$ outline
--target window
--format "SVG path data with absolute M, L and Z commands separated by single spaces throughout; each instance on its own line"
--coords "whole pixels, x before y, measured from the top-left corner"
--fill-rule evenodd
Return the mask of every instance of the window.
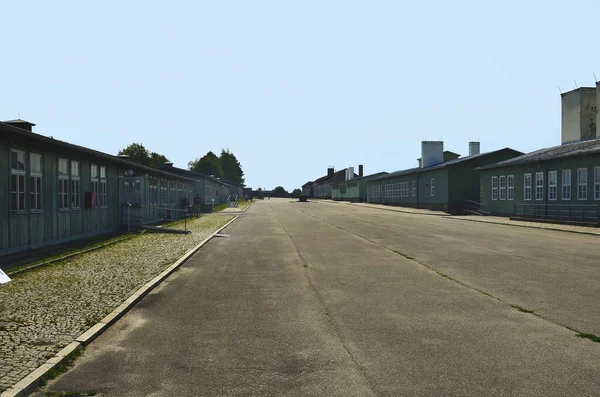
M 75 161 L 71 161 L 71 209 L 80 209 L 80 173 L 79 162 Z
M 432 178 L 430 180 L 430 195 L 433 196 L 435 195 L 435 180 L 436 179 Z
M 532 180 L 531 175 L 529 172 L 528 174 L 524 174 L 524 200 L 531 200 L 532 198 Z
M 587 200 L 587 168 L 581 168 L 577 170 L 578 178 L 578 200 Z
M 536 200 L 543 200 L 544 192 L 544 173 L 542 172 L 538 172 L 534 175 L 536 175 Z
M 562 170 L 562 200 L 570 200 L 571 198 L 571 171 L 572 170 L 568 169 L 566 170 Z
M 557 200 L 557 171 L 549 171 L 548 176 L 548 200 Z
M 500 176 L 499 179 L 499 199 L 502 200 L 506 200 L 506 176 Z
M 68 196 L 68 160 L 66 159 L 59 159 L 58 167 L 59 171 L 58 188 L 58 205 L 60 210 L 65 210 L 69 209 Z
M 508 175 L 507 178 L 507 199 L 510 200 L 514 200 L 514 176 L 512 175 Z
M 99 205 L 98 198 L 99 200 L 99 194 L 98 196 L 99 190 L 98 169 L 97 165 L 92 164 L 91 167 L 91 183 L 92 203 L 92 207 L 98 207 Z
M 497 176 L 493 176 L 492 179 L 492 200 L 498 200 L 498 178 Z
M 415 197 L 416 195 L 416 181 L 413 181 L 412 184 L 412 196 Z
M 26 212 L 25 201 L 25 152 L 16 150 L 11 150 L 11 211 L 18 212 Z
M 42 201 L 42 157 L 40 154 L 30 153 L 30 210 L 35 212 L 43 210 Z
M 596 200 L 600 200 L 600 167 L 595 167 L 594 170 L 594 199 Z

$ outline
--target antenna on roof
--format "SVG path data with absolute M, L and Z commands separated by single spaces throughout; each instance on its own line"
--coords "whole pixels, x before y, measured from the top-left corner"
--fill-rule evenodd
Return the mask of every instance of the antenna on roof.
M 562 96 L 562 89 L 561 91 L 560 86 L 557 86 L 559 90 L 559 92 Z
M 575 80 L 574 81 L 576 89 L 578 89 L 579 88 Z
M 593 73 L 594 78 L 596 84 L 598 81 L 594 72 Z

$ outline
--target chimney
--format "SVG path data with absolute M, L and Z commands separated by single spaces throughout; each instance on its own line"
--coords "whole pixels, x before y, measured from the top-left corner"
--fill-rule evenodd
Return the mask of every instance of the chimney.
M 37 125 L 24 120 L 18 119 L 15 120 L 13 120 L 3 121 L 3 123 L 22 129 L 32 132 L 32 127 Z
M 439 164 L 443 162 L 443 141 L 421 141 L 421 153 L 422 155 L 421 168 L 425 168 Z
M 346 170 L 346 180 L 350 180 L 354 179 L 354 167 L 348 167 Z
M 469 143 L 469 156 L 477 155 L 480 154 L 480 142 L 472 141 L 470 142 Z
M 359 177 L 361 177 L 362 179 L 363 175 L 363 166 L 361 163 L 358 167 L 359 173 Z
M 327 177 L 330 178 L 334 176 L 334 172 L 335 172 L 333 167 L 329 167 L 327 170 Z
M 422 168 L 422 159 L 420 158 L 417 159 L 418 165 L 419 166 L 417 167 Z
M 600 88 L 597 83 L 595 88 L 589 87 L 581 87 L 571 91 L 561 94 L 561 143 L 563 144 L 571 142 L 597 138 L 596 124 L 597 110 L 597 90 Z

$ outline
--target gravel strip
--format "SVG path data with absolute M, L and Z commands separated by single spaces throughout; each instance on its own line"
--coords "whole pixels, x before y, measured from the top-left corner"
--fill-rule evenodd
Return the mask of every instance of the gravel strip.
M 149 281 L 220 227 L 233 218 L 233 216 L 208 216 L 188 221 L 189 234 L 146 233 L 129 240 L 16 275 L 11 282 L 0 286 L 0 387 L 5 388 L 11 387 L 116 308 L 141 286 Z M 170 226 L 178 229 L 184 225 Z

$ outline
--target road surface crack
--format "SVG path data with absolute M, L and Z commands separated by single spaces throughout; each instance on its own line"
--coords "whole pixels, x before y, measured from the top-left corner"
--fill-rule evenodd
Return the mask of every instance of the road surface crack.
M 513 304 L 482 290 L 441 272 L 429 265 L 409 255 L 382 244 L 369 239 L 356 233 L 326 221 L 297 209 L 293 209 L 322 223 L 357 237 L 367 242 L 388 250 L 409 260 L 448 280 L 502 303 L 507 305 L 516 310 L 525 314 L 530 314 L 539 318 L 547 322 L 567 329 L 576 333 L 576 337 L 588 339 L 594 342 L 600 343 L 600 336 L 584 333 L 567 325 L 549 319 L 531 310 L 523 308 L 517 305 Z M 356 219 L 360 221 L 357 217 Z
M 327 306 L 323 298 L 315 286 L 311 277 L 308 271 L 308 264 L 298 249 L 291 236 L 285 228 L 276 213 L 270 208 L 273 214 L 277 220 L 281 228 L 286 234 L 303 265 L 304 269 L 304 274 L 311 289 L 316 298 L 323 310 L 323 312 L 330 326 L 352 363 L 357 369 L 360 374 L 365 380 L 372 391 L 376 396 L 381 396 L 382 394 L 376 387 L 367 375 L 365 368 L 362 367 L 347 345 L 345 340 L 331 317 L 329 308 Z

